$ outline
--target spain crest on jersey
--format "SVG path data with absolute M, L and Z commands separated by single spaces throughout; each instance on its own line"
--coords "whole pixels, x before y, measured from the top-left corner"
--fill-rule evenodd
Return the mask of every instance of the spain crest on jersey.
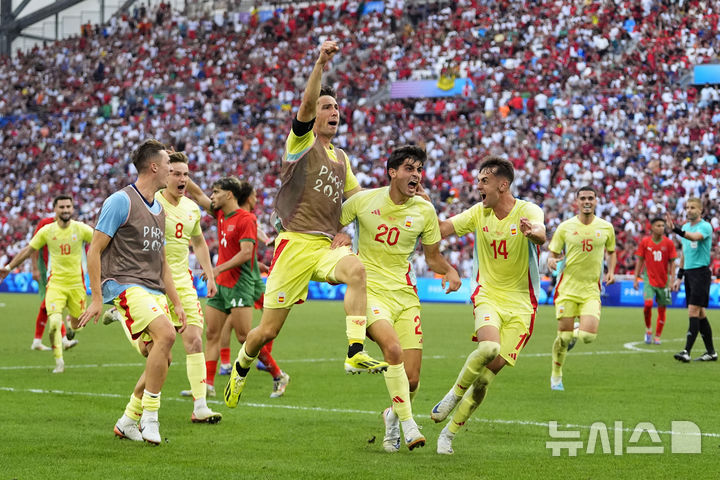
M 510 232 L 511 236 L 516 236 L 518 232 L 518 229 L 516 224 L 511 224 L 510 227 Z
M 77 241 L 78 237 L 77 239 L 77 234 L 73 233 L 71 237 L 72 241 Z
M 405 228 L 411 228 L 413 224 L 413 217 L 411 216 L 406 216 L 405 223 Z

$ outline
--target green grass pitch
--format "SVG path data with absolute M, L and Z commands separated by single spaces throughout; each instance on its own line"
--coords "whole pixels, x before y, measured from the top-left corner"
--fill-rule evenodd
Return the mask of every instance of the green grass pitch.
M 448 457 L 435 454 L 436 439 L 442 427 L 429 420 L 429 409 L 448 391 L 470 350 L 471 308 L 467 305 L 424 304 L 423 313 L 425 347 L 420 389 L 413 410 L 429 443 L 423 448 L 389 455 L 382 451 L 383 424 L 380 413 L 390 402 L 381 375 L 344 375 L 342 363 L 346 346 L 341 302 L 310 302 L 294 309 L 272 351 L 280 365 L 292 378 L 284 397 L 270 400 L 271 378 L 264 372 L 252 371 L 238 409 L 227 409 L 218 396 L 210 405 L 225 416 L 218 425 L 195 425 L 190 422 L 192 403 L 178 393 L 187 387 L 183 343 L 176 341 L 173 360 L 163 392 L 160 422 L 164 443 L 158 447 L 116 439 L 112 431 L 143 368 L 143 360 L 131 349 L 118 325 L 92 325 L 78 334 L 79 346 L 65 353 L 66 373 L 54 376 L 52 352 L 30 351 L 39 297 L 31 295 L 0 295 L 3 336 L 0 369 L 0 478 L 154 478 L 332 479 L 559 478 L 586 479 L 621 478 L 712 478 L 717 474 L 720 449 L 720 410 L 717 406 L 718 362 L 681 364 L 671 354 L 681 349 L 688 319 L 684 310 L 670 310 L 661 346 L 642 344 L 644 329 L 641 309 L 604 308 L 597 342 L 578 346 L 569 353 L 564 371 L 565 393 L 549 390 L 550 353 L 556 327 L 552 308 L 540 308 L 533 336 L 514 368 L 506 368 L 493 383 L 486 399 L 454 441 L 455 455 Z M 672 453 L 671 421 L 693 421 L 701 431 L 701 454 Z M 550 437 L 548 422 L 557 421 L 562 431 L 577 430 L 582 446 L 575 456 L 553 456 L 545 442 L 569 441 Z M 599 439 L 592 454 L 587 452 L 591 425 L 598 421 L 607 426 L 609 451 L 605 454 Z M 631 443 L 633 431 L 639 422 L 649 422 L 660 432 L 657 444 L 647 432 Z M 660 447 L 661 453 L 632 453 L 632 447 Z M 720 328 L 719 313 L 711 310 L 709 317 L 717 332 Z M 216 385 L 221 392 L 228 377 L 217 377 Z M 693 357 L 703 352 L 702 340 L 698 338 Z M 615 422 L 622 422 L 620 436 L 615 435 Z M 370 353 L 379 356 L 379 348 L 369 345 Z M 234 340 L 233 355 L 239 350 Z

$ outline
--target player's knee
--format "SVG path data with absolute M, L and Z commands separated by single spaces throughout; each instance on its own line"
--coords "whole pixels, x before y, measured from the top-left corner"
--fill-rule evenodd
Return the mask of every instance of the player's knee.
M 346 283 L 351 286 L 360 285 L 364 287 L 366 283 L 366 271 L 364 265 L 358 260 L 350 265 L 347 270 L 347 274 L 348 278 Z
M 400 342 L 391 342 L 383 347 L 383 353 L 386 361 L 392 365 L 400 364 L 402 361 L 403 350 L 399 343 Z
M 645 308 L 652 308 L 653 304 L 653 300 L 651 299 L 647 300 L 645 300 L 644 303 Z
M 236 336 L 236 338 L 240 344 L 244 344 L 246 342 L 247 338 L 247 332 L 243 332 L 235 330 Z
M 499 343 L 492 341 L 483 341 L 479 342 L 475 352 L 476 352 L 476 358 L 481 362 L 482 366 L 486 365 L 495 358 L 499 355 L 501 347 Z
M 186 354 L 192 354 L 201 353 L 203 345 L 202 344 L 202 338 L 200 336 L 190 339 L 186 344 Z
M 48 325 L 50 330 L 52 331 L 56 329 L 61 327 L 62 323 L 62 315 L 57 313 L 48 316 Z
M 256 327 L 262 346 L 272 341 L 278 336 L 279 330 L 271 326 L 262 324 Z
M 155 348 L 166 348 L 168 349 L 172 347 L 175 341 L 176 335 L 174 328 L 168 328 L 160 330 L 154 333 L 153 338 L 153 343 L 155 344 Z
M 558 331 L 557 337 L 559 340 L 562 347 L 567 348 L 570 343 L 572 340 L 573 336 L 573 332 L 571 331 Z
M 596 339 L 597 335 L 598 334 L 594 333 L 587 332 L 583 330 L 579 330 L 578 337 L 582 342 L 586 344 L 591 343 Z

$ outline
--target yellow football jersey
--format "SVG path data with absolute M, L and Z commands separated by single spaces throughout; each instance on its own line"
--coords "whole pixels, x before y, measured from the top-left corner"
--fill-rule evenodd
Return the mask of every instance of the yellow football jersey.
M 191 237 L 202 234 L 200 223 L 201 214 L 198 205 L 187 197 L 181 197 L 178 206 L 172 205 L 162 194 L 162 190 L 155 193 L 155 199 L 161 203 L 165 211 L 166 226 L 165 237 L 165 247 L 166 259 L 177 287 L 180 282 L 186 283 L 190 280 L 189 271 L 189 246 Z
M 389 187 L 360 191 L 354 195 L 343 204 L 341 219 L 342 224 L 356 223 L 355 249 L 366 268 L 368 289 L 378 292 L 404 290 L 415 292 L 416 279 L 412 266 L 412 259 L 419 241 L 426 245 L 438 243 L 441 239 L 436 213 L 432 204 L 417 196 L 411 197 L 405 204 L 397 205 L 389 198 Z
M 548 247 L 551 252 L 558 254 L 565 252 L 565 262 L 556 290 L 556 296 L 563 295 L 577 296 L 581 298 L 587 295 L 597 295 L 600 291 L 600 281 L 603 271 L 604 251 L 613 252 L 615 248 L 615 233 L 612 225 L 608 222 L 597 217 L 588 225 L 583 224 L 577 216 L 561 223 L 555 232 Z
M 32 237 L 30 244 L 32 248 L 38 250 L 47 245 L 50 256 L 50 280 L 56 286 L 76 287 L 79 282 L 84 285 L 84 276 L 82 268 L 82 262 L 84 251 L 83 243 L 90 243 L 93 235 L 93 228 L 81 222 L 71 220 L 66 228 L 61 228 L 58 223 L 54 222 L 43 227 Z
M 498 219 L 491 208 L 485 208 L 483 204 L 479 203 L 450 219 L 458 237 L 473 232 L 475 236 L 472 301 L 475 306 L 485 302 L 500 306 L 506 311 L 519 314 L 531 314 L 535 312 L 540 284 L 538 260 L 538 246 L 529 241 L 520 230 L 520 219 L 524 217 L 533 223 L 544 224 L 544 213 L 537 205 L 516 198 L 515 204 L 509 214 L 502 220 Z

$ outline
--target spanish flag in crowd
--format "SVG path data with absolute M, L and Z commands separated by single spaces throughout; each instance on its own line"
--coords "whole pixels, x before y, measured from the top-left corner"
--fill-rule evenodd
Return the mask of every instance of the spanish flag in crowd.
M 438 79 L 437 87 L 445 91 L 453 89 L 455 85 L 455 80 L 456 78 L 452 71 L 447 74 L 441 74 L 439 81 Z

